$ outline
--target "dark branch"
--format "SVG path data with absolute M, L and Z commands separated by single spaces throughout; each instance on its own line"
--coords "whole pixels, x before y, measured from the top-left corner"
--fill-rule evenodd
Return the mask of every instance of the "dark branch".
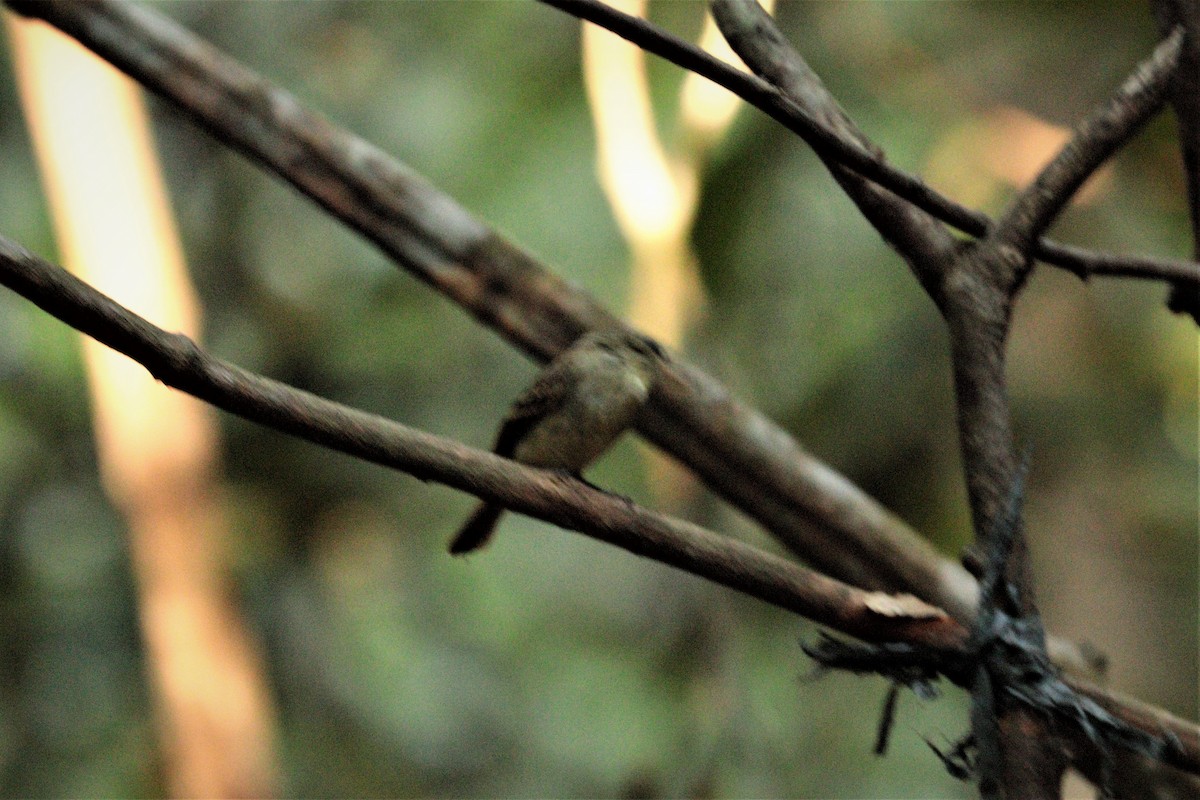
M 726 64 L 690 43 L 640 18 L 626 14 L 598 0 L 539 0 L 545 4 L 606 29 L 647 51 L 714 82 L 756 107 L 799 136 L 820 156 L 842 164 L 868 177 L 939 217 L 951 217 L 969 225 L 965 215 L 973 213 L 943 197 L 918 178 L 893 167 L 855 141 L 827 127 L 817 114 L 798 103 L 767 81 Z
M 804 60 L 790 45 L 770 17 L 755 0 L 712 0 L 711 7 L 715 22 L 735 53 L 760 77 L 765 79 L 816 119 L 841 140 L 858 144 L 882 162 L 882 153 L 851 120 Z M 835 158 L 822 155 L 822 159 L 835 179 L 868 221 L 905 260 L 921 284 L 932 294 L 936 293 L 943 272 L 957 249 L 957 242 L 933 216 L 848 168 Z
M 1200 285 L 1200 262 L 1166 259 L 1134 254 L 1101 253 L 1072 245 L 1041 239 L 1034 253 L 1039 259 L 1068 270 L 1084 281 L 1093 276 L 1118 277 L 1141 279 L 1160 279 L 1188 285 Z
M 1160 107 L 1179 65 L 1184 36 L 1182 28 L 1176 28 L 1131 75 L 1108 102 L 1098 108 L 1077 126 L 1071 140 L 1041 172 L 1031 184 L 1020 192 L 996 226 L 995 236 L 1021 252 L 1031 252 L 1034 244 L 1051 224 L 1078 189 L 1096 169 L 1130 139 Z

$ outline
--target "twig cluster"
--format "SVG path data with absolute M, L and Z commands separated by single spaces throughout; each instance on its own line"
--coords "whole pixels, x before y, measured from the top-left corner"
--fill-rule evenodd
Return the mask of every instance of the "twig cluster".
M 932 189 L 922 179 L 888 163 L 880 150 L 865 142 L 839 135 L 838 129 L 827 126 L 812 108 L 788 95 L 781 86 L 758 75 L 749 75 L 705 53 L 696 46 L 640 18 L 626 14 L 598 0 L 540 0 L 545 3 L 603 27 L 654 54 L 714 81 L 773 118 L 803 139 L 821 158 L 841 164 L 944 222 L 972 236 L 984 236 L 994 223 L 986 214 L 964 206 Z M 1035 246 L 1034 255 L 1045 262 L 1067 270 L 1085 280 L 1094 275 L 1177 281 L 1194 292 L 1200 287 L 1200 264 L 1191 261 L 1131 254 L 1104 253 L 1040 237 Z M 1163 31 L 1168 33 L 1174 22 Z
M 1200 735 L 1194 726 L 1051 673 L 1036 606 L 1019 515 L 1020 480 L 1005 380 L 1005 346 L 1014 302 L 1038 258 L 1080 275 L 1116 275 L 1168 281 L 1173 285 L 1172 307 L 1198 316 L 1190 300 L 1200 286 L 1200 263 L 1096 253 L 1046 240 L 1042 235 L 1085 179 L 1171 97 L 1178 110 L 1192 101 L 1178 65 L 1196 63 L 1195 13 L 1166 14 L 1163 42 L 1111 98 L 1078 126 L 1071 141 L 997 221 L 957 204 L 885 161 L 881 149 L 859 130 L 754 0 L 713 0 L 713 14 L 724 35 L 755 75 L 734 70 L 656 27 L 591 0 L 544 0 L 724 85 L 808 141 L 847 195 L 903 259 L 936 304 L 950 329 L 961 447 L 977 542 L 979 584 L 846 480 L 807 454 L 790 437 L 699 370 L 675 361 L 637 424 L 642 433 L 695 470 L 713 490 L 751 515 L 815 570 L 607 495 L 569 478 L 526 467 L 308 394 L 212 358 L 183 336 L 164 332 L 13 243 L 0 239 L 0 281 L 60 319 L 144 364 L 159 380 L 242 416 L 337 450 L 451 486 L 714 580 L 866 641 L 900 647 L 938 664 L 982 664 L 981 651 L 1019 627 L 1019 649 L 1066 698 L 1083 694 L 1124 726 L 1159 741 L 1167 730 L 1172 743 L 1153 756 L 1200 775 Z M 74 3 L 7 0 L 11 8 L 54 24 L 169 101 L 224 143 L 250 156 L 380 247 L 386 254 L 537 358 L 550 358 L 588 328 L 620 324 L 590 298 L 571 288 L 403 165 L 300 105 L 294 98 L 151 10 L 103 0 Z M 989 654 L 988 669 L 949 669 L 975 696 L 974 740 L 980 751 L 995 755 L 980 767 L 981 785 L 1016 796 L 1052 796 L 1065 759 L 1041 706 L 995 686 L 1002 664 Z M 1030 623 L 1014 627 L 995 624 L 1001 600 L 1010 619 Z M 1195 217 L 1195 147 L 1188 159 Z M 963 244 L 943 222 L 979 238 Z M 916 594 L 897 600 L 881 591 Z

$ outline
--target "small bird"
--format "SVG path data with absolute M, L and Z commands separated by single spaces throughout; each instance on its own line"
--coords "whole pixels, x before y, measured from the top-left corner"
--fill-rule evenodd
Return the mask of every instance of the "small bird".
M 512 406 L 497 435 L 493 452 L 531 466 L 561 470 L 580 477 L 583 469 L 605 451 L 632 422 L 639 408 L 647 401 L 659 364 L 667 358 L 660 344 L 639 334 L 622 331 L 596 331 L 584 335 L 552 361 Z M 502 506 L 482 502 L 448 546 L 451 554 L 462 555 L 486 545 L 503 511 Z

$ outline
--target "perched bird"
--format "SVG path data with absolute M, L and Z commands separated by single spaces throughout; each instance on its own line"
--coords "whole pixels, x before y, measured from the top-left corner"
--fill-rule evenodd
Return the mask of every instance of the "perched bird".
M 604 452 L 632 422 L 638 410 L 647 400 L 659 363 L 667 358 L 660 345 L 642 335 L 621 331 L 596 331 L 587 333 L 551 362 L 513 405 L 499 431 L 493 452 L 532 466 L 561 470 L 580 476 L 583 469 Z M 503 507 L 483 502 L 449 544 L 450 554 L 470 553 L 487 543 L 503 511 Z

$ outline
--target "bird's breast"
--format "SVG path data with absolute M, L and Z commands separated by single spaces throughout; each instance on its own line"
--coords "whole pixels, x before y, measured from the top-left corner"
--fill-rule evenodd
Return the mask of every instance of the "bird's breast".
M 648 397 L 648 383 L 634 370 L 615 360 L 611 363 L 595 364 L 583 372 L 560 408 L 550 413 L 532 428 L 515 450 L 514 455 L 520 461 L 536 466 L 556 468 L 576 472 L 580 471 L 606 450 L 631 422 L 637 410 Z

